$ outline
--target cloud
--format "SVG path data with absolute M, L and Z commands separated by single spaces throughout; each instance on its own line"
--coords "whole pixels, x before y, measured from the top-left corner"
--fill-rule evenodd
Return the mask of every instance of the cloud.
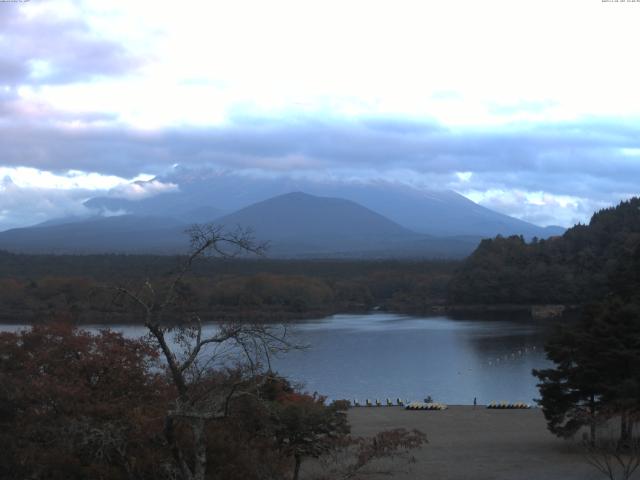
M 405 171 L 423 175 L 451 175 L 454 181 L 456 172 L 469 172 L 473 175 L 463 183 L 490 188 L 499 185 L 536 191 L 543 187 L 557 194 L 585 194 L 591 189 L 612 189 L 618 192 L 633 191 L 640 174 L 640 162 L 633 149 L 640 149 L 640 123 L 622 120 L 569 122 L 541 126 L 523 125 L 518 127 L 477 129 L 445 128 L 437 124 L 425 122 L 407 128 L 405 122 L 388 119 L 382 122 L 298 118 L 294 120 L 273 119 L 269 121 L 249 119 L 241 119 L 231 124 L 215 128 L 179 128 L 150 133 L 121 128 L 82 128 L 6 127 L 0 131 L 0 141 L 3 146 L 1 164 L 31 166 L 38 169 L 59 170 L 75 169 L 128 177 L 144 172 L 162 172 L 175 163 L 193 167 L 212 166 L 233 169 L 258 169 L 275 172 L 291 169 L 313 172 L 338 173 L 342 171 L 377 171 L 381 177 L 390 171 Z
M 0 125 L 29 125 L 90 124 L 117 118 L 114 113 L 86 110 L 79 112 L 51 104 L 43 95 L 53 86 L 77 86 L 108 78 L 117 78 L 136 72 L 145 62 L 141 57 L 128 50 L 124 43 L 109 39 L 95 31 L 83 15 L 83 6 L 77 2 L 58 2 L 45 0 L 36 2 L 20 2 L 3 4 L 0 10 Z
M 37 6 L 29 4 L 13 5 L 4 5 L 0 12 L 0 85 L 50 84 L 76 82 L 102 76 L 120 75 L 131 71 L 140 65 L 140 60 L 130 53 L 122 44 L 100 37 L 94 31 L 83 17 L 81 7 L 74 8 L 72 4 L 47 1 L 39 2 Z
M 611 205 L 612 201 L 564 195 L 557 195 L 541 191 L 528 191 L 520 189 L 509 190 L 499 189 L 492 189 L 488 190 L 474 190 L 461 192 L 470 199 L 486 207 L 541 226 L 558 225 L 567 227 L 579 223 L 585 223 L 595 211 Z M 615 201 L 622 200 L 623 196 Z
M 97 212 L 84 206 L 84 202 L 89 198 L 96 195 L 115 196 L 132 199 L 140 199 L 168 191 L 174 191 L 177 186 L 152 179 L 150 175 L 141 175 L 133 179 L 129 179 L 90 172 L 71 170 L 61 174 L 24 167 L 0 167 L 0 230 L 31 225 L 55 218 L 96 215 L 97 214 L 108 216 L 120 215 L 127 212 L 101 211 Z
M 77 189 L 73 190 L 66 190 L 36 187 L 22 187 L 13 182 L 10 177 L 5 176 L 0 184 L 0 230 L 30 225 L 42 222 L 52 218 L 81 215 L 85 215 L 89 212 L 81 203 L 82 199 L 90 195 L 90 191 Z
M 591 210 L 639 193 L 640 165 L 640 123 L 633 119 L 597 119 L 541 125 L 533 124 L 479 129 L 445 127 L 434 122 L 387 118 L 344 119 L 336 118 L 255 118 L 239 117 L 227 125 L 204 128 L 176 128 L 147 132 L 120 127 L 13 125 L 0 129 L 0 165 L 30 167 L 63 175 L 71 169 L 122 179 L 133 178 L 143 172 L 160 175 L 178 164 L 194 169 L 210 167 L 233 171 L 250 171 L 258 174 L 305 176 L 333 181 L 344 179 L 363 181 L 387 179 L 424 188 L 449 188 L 468 195 L 486 206 L 540 224 L 559 223 L 567 225 L 576 220 L 585 220 Z M 119 187 L 111 194 L 132 197 L 157 194 L 177 187 L 163 183 Z M 539 192 L 558 198 L 574 198 L 574 202 L 561 205 L 546 201 L 539 205 L 518 201 L 520 192 L 530 198 Z M 501 202 L 495 194 L 478 197 L 476 192 L 505 192 Z
M 178 185 L 174 183 L 165 183 L 157 179 L 152 179 L 145 181 L 137 181 L 119 185 L 109 191 L 107 196 L 114 198 L 121 198 L 131 200 L 139 200 L 161 194 L 172 192 L 177 192 L 179 189 Z

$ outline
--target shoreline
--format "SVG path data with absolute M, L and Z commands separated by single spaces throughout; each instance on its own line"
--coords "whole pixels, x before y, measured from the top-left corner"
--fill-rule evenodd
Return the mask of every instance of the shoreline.
M 213 323 L 226 321 L 244 323 L 291 323 L 302 321 L 319 320 L 330 316 L 343 314 L 350 315 L 371 315 L 379 313 L 425 317 L 448 316 L 453 319 L 466 320 L 499 320 L 549 322 L 562 321 L 571 317 L 577 310 L 578 306 L 548 305 L 485 304 L 487 305 L 432 305 L 418 311 L 411 309 L 361 308 L 348 308 L 317 310 L 302 312 L 280 311 L 247 311 L 243 312 L 221 311 L 214 315 L 202 315 L 203 323 Z M 86 316 L 80 313 L 80 318 L 73 319 L 72 323 L 78 326 L 107 325 L 119 325 L 136 326 L 144 323 L 134 319 L 137 315 L 133 313 L 87 312 Z M 28 325 L 50 321 L 52 312 L 29 311 L 31 312 L 12 312 L 0 313 L 0 325 Z

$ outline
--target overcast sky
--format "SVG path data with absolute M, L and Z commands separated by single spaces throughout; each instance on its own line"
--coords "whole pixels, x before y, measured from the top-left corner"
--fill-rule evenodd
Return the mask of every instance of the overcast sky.
M 360 179 L 386 179 L 426 188 L 450 188 L 490 208 L 542 225 L 586 222 L 593 211 L 640 193 L 640 27 L 640 2 L 605 2 L 601 0 L 339 1 L 107 1 L 33 1 L 0 3 L 0 230 L 83 211 L 82 200 L 101 194 L 139 197 L 177 188 L 154 181 L 142 186 L 130 182 L 168 173 L 175 164 L 268 174 Z

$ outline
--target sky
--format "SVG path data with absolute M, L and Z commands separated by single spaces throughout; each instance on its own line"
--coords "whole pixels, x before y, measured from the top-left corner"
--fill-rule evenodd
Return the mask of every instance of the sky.
M 640 2 L 591 0 L 330 1 L 189 1 L 0 1 L 0 229 L 29 225 L 52 218 L 87 213 L 82 201 L 98 194 L 140 199 L 180 187 L 152 178 L 168 174 L 175 166 L 264 175 L 291 175 L 363 181 L 383 179 L 426 189 L 452 189 L 489 208 L 541 225 L 568 225 L 587 221 L 594 211 L 640 193 L 640 63 L 636 60 L 640 39 Z

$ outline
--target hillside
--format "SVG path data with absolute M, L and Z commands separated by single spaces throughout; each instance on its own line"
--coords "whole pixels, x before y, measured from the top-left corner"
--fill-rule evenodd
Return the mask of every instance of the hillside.
M 538 303 L 579 304 L 603 297 L 611 290 L 630 294 L 640 286 L 640 198 L 633 198 L 614 207 L 602 210 L 593 215 L 588 225 L 576 225 L 561 236 L 528 243 L 521 237 L 499 237 L 483 240 L 475 251 L 465 260 L 450 283 L 449 292 L 449 302 L 461 304 Z
M 269 253 L 274 256 L 339 257 L 345 256 L 382 257 L 437 257 L 456 258 L 469 253 L 480 239 L 439 239 L 415 233 L 381 215 L 354 202 L 338 198 L 319 197 L 300 192 L 294 192 L 260 202 L 218 219 L 219 223 L 230 226 L 236 225 L 253 230 L 255 237 L 270 242 Z
M 85 219 L 74 219 L 68 222 L 49 222 L 33 227 L 14 229 L 0 233 L 0 249 L 24 253 L 86 254 L 95 253 L 151 253 L 160 254 L 175 253 L 186 248 L 187 240 L 184 231 L 189 225 L 169 217 L 123 215 L 111 217 L 96 217 Z

